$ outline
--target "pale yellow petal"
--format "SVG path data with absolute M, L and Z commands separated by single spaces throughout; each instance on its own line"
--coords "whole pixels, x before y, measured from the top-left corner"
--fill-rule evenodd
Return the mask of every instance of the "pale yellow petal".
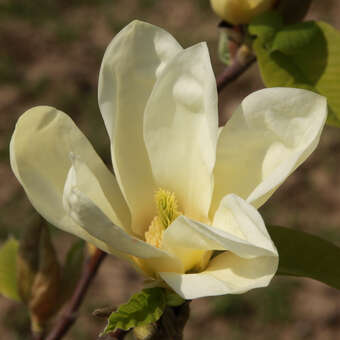
M 170 191 L 174 192 L 179 203 L 179 208 L 185 215 L 198 220 L 207 221 L 213 187 L 213 179 L 212 174 L 215 161 L 218 128 L 217 123 L 217 100 L 216 81 L 212 69 L 208 49 L 206 43 L 200 43 L 179 53 L 164 70 L 155 85 L 145 110 L 144 131 L 144 137 L 156 185 Z
M 257 256 L 264 256 L 272 253 L 274 251 L 249 243 L 247 240 L 239 238 L 229 233 L 219 229 L 190 219 L 184 216 L 181 216 L 176 219 L 164 233 L 163 238 L 163 245 L 165 249 L 173 247 L 180 247 L 186 249 L 215 250 L 228 250 L 238 254 L 240 256 L 249 258 Z
M 249 203 L 234 195 L 229 195 L 223 199 L 219 208 L 216 212 L 213 225 L 211 226 L 195 221 L 184 216 L 180 216 L 164 231 L 163 238 L 162 247 L 177 256 L 182 262 L 186 271 L 199 271 L 205 268 L 206 262 L 209 258 L 212 250 L 227 250 L 243 258 L 251 258 L 267 256 L 272 256 L 277 257 L 277 251 L 267 231 L 263 221 L 259 213 Z
M 273 256 L 259 257 L 248 259 L 241 258 L 230 252 L 225 252 L 212 259 L 206 270 L 200 273 L 194 274 L 160 273 L 160 275 L 167 284 L 176 292 L 185 299 L 191 299 L 208 296 L 213 296 L 227 294 L 237 294 L 244 293 L 252 289 L 267 286 L 277 271 L 278 261 L 278 257 Z
M 86 164 L 91 171 L 96 177 L 108 202 L 117 218 L 116 222 L 123 226 L 130 226 L 130 215 L 126 204 L 113 175 L 109 171 L 94 150 L 91 144 L 66 114 L 51 107 L 41 106 L 30 109 L 24 113 L 17 122 L 10 146 L 10 154 L 12 169 L 24 188 L 28 197 L 38 212 L 52 224 L 64 230 L 82 237 L 85 232 L 68 217 L 64 209 L 62 199 L 64 186 L 68 172 L 71 166 L 70 154 L 78 155 Z
M 223 197 L 229 193 L 233 193 L 245 199 L 256 207 L 261 206 L 287 177 L 308 157 L 318 144 L 320 136 L 327 114 L 327 104 L 325 98 L 312 92 L 300 89 L 282 88 L 271 88 L 258 91 L 245 98 L 223 130 L 218 139 L 216 166 L 214 172 L 215 186 L 210 215 L 213 216 Z
M 153 201 L 153 195 L 156 188 L 153 179 L 150 166 L 143 139 L 143 118 L 145 106 L 154 85 L 166 65 L 182 48 L 170 34 L 158 27 L 139 21 L 133 21 L 120 32 L 115 37 L 109 45 L 105 53 L 102 63 L 99 78 L 99 89 L 98 93 L 100 109 L 111 141 L 111 149 L 114 171 L 132 215 L 132 229 L 142 237 L 155 213 Z
M 109 252 L 115 253 L 116 251 L 144 259 L 155 259 L 157 260 L 155 269 L 166 268 L 171 271 L 175 269 L 180 270 L 180 265 L 177 269 L 178 260 L 166 252 L 150 245 L 130 235 L 113 223 L 110 219 L 85 193 L 81 191 L 82 187 L 82 180 L 77 177 L 83 173 L 76 172 L 73 166 L 71 167 L 65 185 L 63 199 L 65 209 L 70 217 L 94 238 L 106 244 L 110 251 Z
M 82 192 L 102 210 L 107 217 L 116 225 L 124 229 L 129 233 L 132 234 L 131 226 L 124 226 L 120 223 L 115 211 L 112 207 L 112 205 L 108 199 L 114 196 L 113 187 L 111 184 L 106 187 L 102 187 L 101 183 L 91 171 L 87 165 L 83 162 L 79 156 L 72 154 L 71 156 L 72 166 L 69 172 L 68 179 L 72 172 L 73 178 L 73 183 L 76 183 L 77 188 Z
M 213 226 L 247 242 L 258 247 L 265 249 L 277 256 L 277 251 L 272 241 L 261 216 L 257 210 L 250 204 L 241 198 L 233 194 L 231 194 L 226 196 L 221 200 L 220 205 L 215 214 L 213 222 Z

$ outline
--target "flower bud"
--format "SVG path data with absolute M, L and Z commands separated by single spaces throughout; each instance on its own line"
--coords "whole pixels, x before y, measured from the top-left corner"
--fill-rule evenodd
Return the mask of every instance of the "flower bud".
M 157 325 L 154 323 L 150 324 L 147 324 L 147 325 L 135 327 L 133 330 L 134 338 L 135 336 L 136 340 L 151 340 L 156 336 L 157 330 Z
M 44 325 L 56 310 L 58 303 L 58 295 L 60 280 L 60 270 L 55 251 L 49 236 L 48 229 L 42 225 L 34 225 L 27 229 L 20 243 L 17 262 L 19 293 L 25 303 L 29 307 L 33 332 L 39 332 Z
M 216 14 L 229 23 L 236 25 L 239 24 L 245 24 L 249 23 L 252 18 L 257 15 L 272 8 L 276 1 L 277 0 L 210 0 L 212 7 Z

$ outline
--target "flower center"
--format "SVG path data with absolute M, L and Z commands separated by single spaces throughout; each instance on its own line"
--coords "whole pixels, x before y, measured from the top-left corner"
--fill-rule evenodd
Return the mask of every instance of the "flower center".
M 163 233 L 168 226 L 180 215 L 182 214 L 178 209 L 178 203 L 174 193 L 161 188 L 156 191 L 155 196 L 154 195 L 158 215 L 154 217 L 148 229 L 145 233 L 145 238 L 146 242 L 156 247 L 160 248 L 163 236 Z

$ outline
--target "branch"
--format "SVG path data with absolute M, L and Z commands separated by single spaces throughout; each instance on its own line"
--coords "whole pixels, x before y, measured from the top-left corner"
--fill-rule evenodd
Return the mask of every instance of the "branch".
M 77 315 L 76 314 L 85 296 L 90 284 L 94 278 L 97 272 L 100 265 L 104 259 L 106 255 L 105 253 L 98 249 L 97 249 L 93 256 L 88 260 L 85 266 L 84 270 L 71 299 L 69 304 L 58 321 L 49 334 L 46 338 L 46 340 L 58 340 L 62 338 L 67 332 L 76 320 Z
M 246 60 L 241 60 L 241 58 L 236 56 L 234 60 L 230 66 L 226 67 L 224 71 L 218 76 L 216 81 L 217 83 L 217 89 L 219 93 L 229 84 L 235 80 L 242 74 L 256 61 L 256 57 L 252 55 Z
M 112 340 L 124 340 L 125 337 L 128 333 L 128 331 L 126 331 L 118 329 L 114 332 L 113 332 L 110 334 L 109 335 L 111 339 Z
M 43 336 L 44 337 L 43 333 L 33 333 L 32 335 L 32 339 L 35 340 L 43 340 Z

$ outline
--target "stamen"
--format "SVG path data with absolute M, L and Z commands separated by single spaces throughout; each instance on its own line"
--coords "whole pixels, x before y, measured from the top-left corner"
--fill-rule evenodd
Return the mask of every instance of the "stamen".
M 147 232 L 145 232 L 145 241 L 150 244 L 158 248 L 162 247 L 161 246 L 162 239 L 165 228 L 160 221 L 158 216 L 156 216 L 152 221 L 149 227 Z
M 156 247 L 160 248 L 163 236 L 163 233 L 165 230 L 181 213 L 178 209 L 178 204 L 174 193 L 165 190 L 160 188 L 156 191 L 155 196 L 155 201 L 158 213 L 158 215 L 154 217 L 148 229 L 145 233 L 145 241 L 150 244 Z
M 158 211 L 158 215 L 162 224 L 166 228 L 181 214 L 178 210 L 178 206 L 176 198 L 174 193 L 165 190 L 160 188 L 155 194 L 155 199 Z

